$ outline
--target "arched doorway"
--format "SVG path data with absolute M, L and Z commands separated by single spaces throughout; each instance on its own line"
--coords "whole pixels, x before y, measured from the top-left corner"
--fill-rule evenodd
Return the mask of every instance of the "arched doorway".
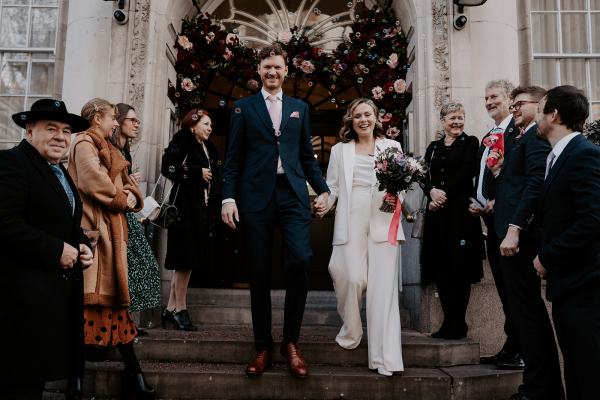
M 254 48 L 278 41 L 289 53 L 289 75 L 284 86 L 285 93 L 308 102 L 311 110 L 311 125 L 315 155 L 324 174 L 329 160 L 329 151 L 336 142 L 342 116 L 348 103 L 358 97 L 372 97 L 380 107 L 384 130 L 398 140 L 402 139 L 406 106 L 410 101 L 410 94 L 406 92 L 406 41 L 392 10 L 375 9 L 376 2 L 350 1 L 346 2 L 324 2 L 323 8 L 317 8 L 318 1 L 255 1 L 231 0 L 226 3 L 222 1 L 208 1 L 201 10 L 213 13 L 184 21 L 177 43 L 177 83 L 171 85 L 171 92 L 181 114 L 194 106 L 202 106 L 210 111 L 215 121 L 212 140 L 224 155 L 230 110 L 235 100 L 255 93 L 259 89 Z M 191 285 L 228 287 L 243 285 L 247 280 L 239 231 L 230 231 L 220 223 L 214 248 L 216 255 L 205 272 Z M 331 249 L 333 217 L 327 216 L 322 220 L 314 218 L 311 238 L 314 255 L 311 289 L 332 289 L 327 267 Z M 276 244 L 273 256 L 273 287 L 282 286 L 279 248 Z

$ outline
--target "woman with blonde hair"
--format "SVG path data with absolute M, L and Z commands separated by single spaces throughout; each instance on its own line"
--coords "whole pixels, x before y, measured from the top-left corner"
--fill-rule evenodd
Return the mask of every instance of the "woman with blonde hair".
M 83 201 L 82 229 L 96 233 L 98 238 L 92 266 L 84 271 L 84 340 L 86 345 L 105 346 L 117 346 L 125 363 L 125 376 L 123 388 L 127 398 L 132 397 L 150 399 L 155 397 L 155 391 L 147 385 L 133 348 L 133 341 L 137 334 L 137 329 L 128 310 L 130 299 L 128 283 L 127 252 L 128 233 L 125 212 L 141 210 L 143 200 L 137 187 L 128 174 L 129 163 L 109 139 L 117 126 L 115 106 L 104 99 L 94 98 L 82 107 L 81 116 L 90 123 L 90 129 L 77 134 L 70 152 L 69 172 Z
M 336 342 L 345 349 L 354 349 L 360 344 L 363 333 L 360 311 L 365 290 L 366 294 L 369 368 L 385 376 L 404 370 L 401 349 L 401 333 L 398 292 L 399 288 L 399 247 L 388 242 L 388 232 L 393 214 L 380 211 L 385 192 L 379 190 L 374 168 L 376 156 L 389 147 L 402 148 L 397 141 L 384 138 L 378 118 L 379 110 L 371 99 L 360 98 L 353 101 L 347 109 L 340 132 L 341 142 L 332 147 L 327 173 L 327 184 L 330 190 L 328 209 L 337 201 L 333 238 L 333 247 L 329 268 L 337 299 L 337 309 L 344 323 L 336 338 Z M 397 243 L 403 243 L 405 239 L 401 225 L 396 236 Z

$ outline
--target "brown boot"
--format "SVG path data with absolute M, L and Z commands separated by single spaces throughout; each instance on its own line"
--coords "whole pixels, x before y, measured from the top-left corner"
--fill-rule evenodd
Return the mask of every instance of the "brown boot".
M 303 378 L 307 377 L 309 372 L 308 365 L 300 353 L 297 344 L 292 342 L 282 342 L 281 347 L 281 354 L 287 361 L 288 367 L 290 372 L 293 377 Z
M 258 352 L 255 358 L 247 365 L 246 370 L 246 375 L 250 377 L 259 376 L 263 374 L 267 370 L 271 367 L 271 352 L 267 350 L 263 350 Z

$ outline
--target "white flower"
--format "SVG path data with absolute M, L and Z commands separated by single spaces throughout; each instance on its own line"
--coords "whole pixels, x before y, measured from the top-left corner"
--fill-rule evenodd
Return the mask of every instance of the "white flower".
M 400 130 L 396 127 L 390 127 L 386 132 L 386 136 L 393 139 L 394 138 L 395 138 L 400 134 Z
M 189 39 L 184 35 L 180 35 L 182 36 L 178 36 L 177 43 L 185 50 L 191 50 L 193 47 L 193 43 L 189 41 Z
M 406 90 L 406 83 L 403 79 L 399 79 L 394 82 L 394 90 L 398 93 L 400 94 L 405 92 Z
M 301 62 L 300 68 L 303 72 L 309 74 L 315 71 L 315 67 L 312 63 L 312 62 L 306 60 Z
M 392 53 L 389 57 L 386 63 L 390 68 L 396 68 L 398 64 L 398 56 L 396 53 Z
M 379 86 L 377 86 L 372 89 L 373 98 L 377 100 L 382 99 L 384 94 L 384 90 Z
M 215 33 L 213 32 L 208 32 L 206 35 L 205 40 L 206 38 L 207 43 L 211 43 L 214 39 L 215 37 Z
M 236 35 L 232 33 L 228 33 L 226 37 L 226 44 L 235 44 L 235 43 L 238 39 L 237 35 Z
M 189 92 L 195 89 L 196 87 L 196 86 L 190 78 L 185 78 L 181 81 L 181 85 L 182 89 Z

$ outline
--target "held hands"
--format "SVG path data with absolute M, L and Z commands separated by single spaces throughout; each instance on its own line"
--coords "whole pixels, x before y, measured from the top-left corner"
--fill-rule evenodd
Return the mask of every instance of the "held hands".
M 506 236 L 503 240 L 500 246 L 500 252 L 502 256 L 512 256 L 516 255 L 519 251 L 519 246 L 518 248 L 519 240 L 520 229 L 514 226 L 509 226 Z
M 127 194 L 127 204 L 130 209 L 132 209 L 136 206 L 137 202 L 137 200 L 134 194 L 128 190 L 124 190 Z
M 221 215 L 222 221 L 232 229 L 236 229 L 236 222 L 239 222 L 239 215 L 237 207 L 234 202 L 227 202 L 222 205 Z
M 322 192 L 314 201 L 314 207 L 316 215 L 321 218 L 325 215 L 328 210 L 328 201 L 329 193 L 327 192 Z
M 429 204 L 429 209 L 433 211 L 435 211 L 441 208 L 443 208 L 444 205 L 447 200 L 446 192 L 443 190 L 435 188 L 432 188 L 430 191 L 431 202 Z
M 140 172 L 135 172 L 129 175 L 130 178 L 136 186 L 139 186 L 142 177 Z
M 476 217 L 480 216 L 484 211 L 484 208 L 481 207 L 477 204 L 473 202 L 469 205 L 469 211 L 471 214 L 472 215 Z
M 202 168 L 202 176 L 204 180 L 208 183 L 212 178 L 212 173 L 210 169 L 208 168 Z
M 79 247 L 79 259 L 84 269 L 92 265 L 93 261 L 93 253 L 89 247 L 88 246 L 84 244 L 80 244 Z
M 71 269 L 77 261 L 79 254 L 77 249 L 69 244 L 65 242 L 63 245 L 63 249 L 61 257 L 59 262 L 62 269 Z
M 545 268 L 541 263 L 538 256 L 537 255 L 533 261 L 533 265 L 536 271 L 538 276 L 542 279 L 546 279 L 547 275 L 547 271 Z

